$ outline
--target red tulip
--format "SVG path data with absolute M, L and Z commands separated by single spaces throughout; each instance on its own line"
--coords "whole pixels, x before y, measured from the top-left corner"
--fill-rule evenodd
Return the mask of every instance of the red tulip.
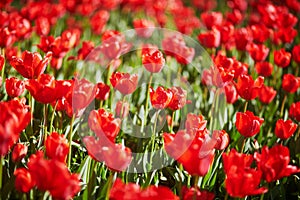
M 183 200 L 214 200 L 215 198 L 215 194 L 211 192 L 209 192 L 205 190 L 200 190 L 197 188 L 196 190 L 194 187 L 188 188 L 184 186 L 182 189 L 182 194 Z
M 47 53 L 44 59 L 42 59 L 41 55 L 38 53 L 32 53 L 26 50 L 22 53 L 22 57 L 20 58 L 15 57 L 15 56 L 11 58 L 10 64 L 24 77 L 30 79 L 36 78 L 44 72 L 47 66 L 51 59 L 52 55 L 51 51 Z
M 19 138 L 19 134 L 20 134 L 22 130 L 24 130 L 29 123 L 31 118 L 31 114 L 29 110 L 29 107 L 25 105 L 24 99 L 21 100 L 15 99 L 7 102 L 0 102 L 0 111 L 1 109 L 0 118 L 0 156 L 5 156 L 13 145 L 13 144 L 17 142 Z
M 227 12 L 226 15 L 226 19 L 228 22 L 233 24 L 234 25 L 240 24 L 243 20 L 244 16 L 242 15 L 241 11 L 240 11 L 236 9 L 232 10 L 231 12 Z
M 187 92 L 183 89 L 179 87 L 174 87 L 170 88 L 170 90 L 171 91 L 173 95 L 172 94 L 172 98 L 170 102 L 167 107 L 171 109 L 172 110 L 176 110 L 180 109 L 186 104 L 187 100 L 186 101 L 187 96 Z
M 229 83 L 224 86 L 224 87 L 226 98 L 227 103 L 231 104 L 235 103 L 238 99 L 238 95 L 235 87 L 234 84 L 230 83 Z
M 273 65 L 271 63 L 264 61 L 266 62 L 257 62 L 255 65 L 256 73 L 257 71 L 258 75 L 265 76 L 263 77 L 268 77 L 272 75 L 273 69 Z
M 229 153 L 225 154 L 225 153 L 222 154 L 224 169 L 226 176 L 225 183 L 225 187 L 227 191 L 230 196 L 235 197 L 243 198 L 250 195 L 256 195 L 261 194 L 267 192 L 267 188 L 262 187 L 258 189 L 262 175 L 262 171 L 251 168 L 251 165 L 253 161 L 253 156 L 239 153 L 233 148 Z
M 250 100 L 254 99 L 258 96 L 260 88 L 261 88 L 263 84 L 264 78 L 260 76 L 254 81 L 251 76 L 247 75 L 242 75 L 238 77 L 238 80 L 236 84 L 235 85 L 238 93 L 242 98 L 246 100 Z
M 144 189 L 141 189 L 139 185 L 132 183 L 128 183 L 126 184 L 122 182 L 120 178 L 117 178 L 112 187 L 110 191 L 109 198 L 109 199 L 114 200 L 119 200 L 136 199 L 155 200 L 153 199 L 170 200 L 179 200 L 179 198 L 175 195 L 173 193 L 170 189 L 164 186 L 154 186 L 152 185 Z
M 248 29 L 244 28 L 240 28 L 242 29 L 237 29 L 234 34 L 236 48 L 239 50 L 243 51 L 246 50 L 247 45 L 252 41 L 252 36 L 251 32 Z
M 1 29 L 0 30 L 0 47 L 3 48 L 4 48 L 12 46 L 16 39 L 15 36 L 15 30 L 10 30 L 6 27 Z
M 299 168 L 295 166 L 289 165 L 290 159 L 290 153 L 288 148 L 280 144 L 275 146 L 270 149 L 266 146 L 263 147 L 262 150 L 261 154 L 255 152 L 254 156 L 256 161 L 257 161 L 258 168 L 262 171 L 262 176 L 267 182 L 271 182 L 277 180 L 295 173 L 299 173 L 300 169 Z
M 152 106 L 156 109 L 163 109 L 167 107 L 171 101 L 173 94 L 169 89 L 165 89 L 161 86 L 159 86 L 155 91 L 151 86 L 150 91 L 150 99 Z
M 95 99 L 96 97 L 96 99 L 104 101 L 104 100 L 108 99 L 110 91 L 110 87 L 107 85 L 101 82 L 99 82 L 99 84 L 98 82 L 96 86 L 97 88 Z
M 4 66 L 5 62 L 5 59 L 3 55 L 0 55 L 0 72 Z
M 249 53 L 252 58 L 255 62 L 260 62 L 265 60 L 268 55 L 269 51 L 269 47 L 268 49 L 265 45 L 261 44 L 257 44 L 253 43 L 249 45 L 247 50 L 248 50 Z
M 296 130 L 298 126 L 297 124 L 293 123 L 293 121 L 291 120 L 287 120 L 285 121 L 281 119 L 280 119 L 276 121 L 275 133 L 277 137 L 283 139 L 287 139 L 293 135 Z
M 32 79 L 28 80 L 28 82 L 26 86 L 26 88 L 34 98 L 37 101 L 45 104 L 54 102 L 60 98 L 64 95 L 65 88 L 68 86 L 66 84 L 65 86 L 63 81 L 56 81 L 53 76 L 52 76 L 48 74 L 42 74 L 36 79 Z
M 123 171 L 128 167 L 132 160 L 131 151 L 128 147 L 126 147 L 121 144 L 116 144 L 110 141 L 103 137 L 98 140 L 91 136 L 87 136 L 83 139 L 89 154 L 93 159 L 99 162 L 105 162 L 106 166 L 110 169 L 114 171 L 119 171 L 117 172 Z
M 294 45 L 292 52 L 292 57 L 295 62 L 300 63 L 300 44 L 295 46 Z
M 13 162 L 18 162 L 22 160 L 26 155 L 28 150 L 28 147 L 25 145 L 21 143 L 17 143 L 14 147 L 12 153 L 12 158 Z
M 282 82 L 282 86 L 283 90 L 284 90 L 289 93 L 295 93 L 298 89 L 300 86 L 300 78 L 296 77 L 292 74 L 284 74 Z
M 18 79 L 14 77 L 13 77 L 6 79 L 5 86 L 7 94 L 12 98 L 17 97 L 23 94 L 25 87 L 25 83 L 21 80 Z
M 110 78 L 110 83 L 111 81 L 112 86 L 124 95 L 127 95 L 133 93 L 136 89 L 138 82 L 138 75 L 136 74 L 131 75 L 128 73 L 124 73 L 116 72 L 112 74 Z
M 51 159 L 55 159 L 61 162 L 66 162 L 67 157 L 69 150 L 69 144 L 67 140 L 64 136 L 59 134 L 56 132 L 52 132 L 47 138 L 45 142 L 46 152 L 47 157 Z
M 201 15 L 201 19 L 204 24 L 205 24 L 206 28 L 210 30 L 213 26 L 217 26 L 222 24 L 223 16 L 221 12 L 203 12 Z
M 94 47 L 94 43 L 90 41 L 83 41 L 82 44 L 82 46 L 78 51 L 77 59 L 80 60 L 89 59 L 89 57 L 88 57 L 91 52 L 93 51 Z
M 138 36 L 143 38 L 147 38 L 151 37 L 152 34 L 155 29 L 154 28 L 155 26 L 153 22 L 149 20 L 143 19 L 135 19 L 133 22 L 133 26 Z
M 291 58 L 291 53 L 284 51 L 286 50 L 282 48 L 282 49 L 274 51 L 274 60 L 275 64 L 279 66 L 280 67 L 284 68 L 288 66 L 290 64 Z
M 224 130 L 214 130 L 212 135 L 212 139 L 215 140 L 216 140 L 215 149 L 220 150 L 224 150 L 228 146 L 230 139 L 228 133 Z
M 165 133 L 163 135 L 165 145 L 165 149 L 168 154 L 173 158 L 183 165 L 184 169 L 191 175 L 195 175 L 202 176 L 206 175 L 213 161 L 215 152 L 214 148 L 215 142 L 210 138 L 208 134 L 201 134 L 193 135 L 184 130 L 181 130 L 175 134 Z
M 202 33 L 198 35 L 198 39 L 202 45 L 208 48 L 216 48 L 220 45 L 220 41 L 221 37 L 219 30 L 218 30 L 215 28 L 212 29 L 212 30 L 205 33 Z
M 40 190 L 45 191 L 49 191 L 52 197 L 56 199 L 70 199 L 74 197 L 80 190 L 80 184 L 78 174 L 71 174 L 69 170 L 65 164 L 61 162 L 54 159 L 46 160 L 43 156 L 43 152 L 39 151 L 37 153 L 30 156 L 28 164 L 28 169 L 35 183 L 36 187 Z
M 293 118 L 299 122 L 300 122 L 300 101 L 298 102 L 296 102 L 291 105 L 289 111 L 289 115 L 292 119 Z
M 14 30 L 15 32 L 16 37 L 20 39 L 28 38 L 30 36 L 31 32 L 31 24 L 29 20 L 25 18 L 23 18 L 20 14 L 16 12 L 11 14 L 11 19 L 9 25 L 9 30 Z
M 194 48 L 190 48 L 186 46 L 184 39 L 181 34 L 174 34 L 163 39 L 162 43 L 162 47 L 166 55 L 171 55 L 169 56 L 175 57 L 178 63 L 186 65 L 186 64 L 191 63 L 193 59 L 195 54 L 195 50 Z
M 218 26 L 217 27 L 220 32 L 221 36 L 221 43 L 223 44 L 230 43 L 230 39 L 232 42 L 234 31 L 234 26 L 230 23 L 225 23 L 227 24 L 223 24 Z
M 14 175 L 16 176 L 15 182 L 15 186 L 16 190 L 21 192 L 26 193 L 30 191 L 34 186 L 34 180 L 33 180 L 31 175 L 27 169 L 23 168 L 19 168 L 14 171 Z
M 41 16 L 37 18 L 35 22 L 36 22 L 36 31 L 38 35 L 43 36 L 41 35 L 45 36 L 49 34 L 50 32 L 50 23 L 48 18 L 46 17 Z
M 253 38 L 254 41 L 259 43 L 263 43 L 270 37 L 270 33 L 271 33 L 269 29 L 264 25 L 258 24 L 254 24 L 256 25 L 251 25 L 251 27 L 250 27 Z
M 116 118 L 117 119 L 114 118 L 112 113 L 110 113 L 103 109 L 98 109 L 100 110 L 95 110 L 91 111 L 89 116 L 88 123 L 91 130 L 96 133 L 97 136 L 102 140 L 103 137 L 107 137 L 110 141 L 114 142 L 116 137 L 119 132 L 120 128 L 120 119 Z
M 93 17 L 90 18 L 90 22 L 91 26 L 92 29 L 95 34 L 101 34 L 103 31 L 108 20 L 109 20 L 110 14 L 108 11 L 104 10 L 100 10 L 94 14 Z
M 259 91 L 259 93 L 258 97 L 261 102 L 265 104 L 270 104 L 268 103 L 272 102 L 275 97 L 277 93 L 277 91 L 272 87 L 270 87 L 263 85 Z
M 241 135 L 242 135 L 245 137 L 251 137 L 258 133 L 262 124 L 264 121 L 264 119 L 256 116 L 250 111 L 246 111 L 245 113 L 237 112 L 236 116 L 236 120 L 235 124 L 237 129 Z
M 152 49 L 145 50 L 143 51 L 142 56 L 142 63 L 143 65 L 146 69 L 147 70 L 152 73 L 158 73 L 162 70 L 163 66 L 164 68 L 165 60 L 162 53 L 159 50 L 151 48 Z
M 201 135 L 206 133 L 206 128 L 207 122 L 202 115 L 198 115 L 190 113 L 188 113 L 187 116 L 187 118 L 185 122 L 185 127 L 188 133 L 194 135 Z

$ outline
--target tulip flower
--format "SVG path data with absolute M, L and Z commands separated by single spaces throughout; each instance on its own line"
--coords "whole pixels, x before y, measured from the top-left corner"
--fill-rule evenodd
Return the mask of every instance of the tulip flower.
M 14 147 L 12 153 L 12 158 L 13 162 L 17 162 L 22 160 L 26 155 L 28 150 L 28 147 L 25 145 L 21 143 L 17 143 Z
M 15 182 L 15 186 L 16 190 L 22 192 L 26 193 L 30 191 L 34 186 L 34 180 L 33 180 L 31 175 L 27 169 L 23 168 L 19 168 L 14 171 L 14 175 L 16 176 Z
M 210 30 L 213 26 L 217 26 L 222 24 L 223 16 L 221 12 L 203 12 L 200 17 L 201 17 L 202 22 L 205 24 L 206 28 Z
M 177 110 L 182 108 L 186 103 L 187 92 L 183 89 L 179 87 L 175 87 L 175 86 L 171 88 L 170 87 L 170 92 L 171 91 L 173 95 L 172 94 L 172 98 L 170 102 L 167 107 L 171 109 L 172 110 Z
M 17 97 L 23 94 L 25 87 L 25 82 L 14 77 L 13 77 L 6 79 L 5 86 L 7 94 L 12 98 Z
M 116 72 L 112 74 L 110 78 L 110 83 L 111 81 L 112 86 L 124 95 L 127 95 L 133 93 L 136 89 L 138 82 L 138 75 L 136 74 L 131 75 L 128 73 L 124 73 Z
M 184 186 L 182 189 L 182 194 L 183 200 L 191 200 L 195 199 L 198 200 L 204 199 L 205 200 L 214 200 L 215 198 L 215 194 L 211 192 L 209 192 L 205 190 L 200 190 L 197 188 L 196 190 L 194 187 L 188 188 Z
M 247 75 L 242 75 L 238 77 L 238 79 L 237 83 L 235 83 L 236 88 L 238 93 L 242 98 L 246 100 L 250 100 L 254 99 L 258 96 L 260 88 L 261 88 L 263 84 L 264 78 L 260 76 L 254 81 L 251 76 Z
M 291 59 L 291 53 L 285 51 L 285 49 L 282 49 L 274 51 L 274 61 L 276 65 L 283 68 L 287 67 L 290 63 Z
M 284 146 L 279 144 L 269 149 L 266 145 L 262 149 L 262 150 L 261 154 L 257 153 L 257 151 L 254 155 L 254 157 L 257 163 L 258 167 L 262 172 L 262 176 L 267 182 L 271 182 L 277 180 L 295 173 L 299 173 L 300 169 L 299 168 L 295 166 L 289 165 L 290 159 L 290 153 L 288 148 Z
M 245 196 L 262 194 L 267 192 L 267 189 L 263 187 L 258 188 L 261 180 L 262 174 L 263 173 L 259 170 L 251 168 L 251 165 L 253 161 L 253 156 L 245 154 L 239 153 L 233 148 L 229 153 L 223 153 L 222 158 L 223 158 L 224 170 L 226 175 L 225 182 L 225 187 L 229 195 L 233 197 L 244 198 Z
M 292 120 L 287 120 L 285 121 L 281 119 L 277 120 L 275 128 L 275 133 L 277 137 L 283 139 L 287 139 L 293 135 L 296 130 L 298 126 L 299 125 L 295 124 Z
M 215 28 L 211 29 L 213 30 L 203 33 L 202 33 L 198 35 L 198 39 L 202 45 L 208 48 L 216 48 L 220 45 L 221 37 L 220 32 Z
M 255 65 L 256 73 L 257 71 L 258 75 L 260 75 L 264 77 L 268 77 L 272 75 L 273 69 L 273 65 L 271 63 L 267 62 L 257 62 Z
M 270 87 L 263 85 L 259 91 L 259 93 L 258 97 L 261 102 L 265 104 L 270 104 L 268 103 L 272 102 L 275 97 L 277 93 L 277 91 L 272 87 Z
M 152 21 L 144 19 L 135 19 L 133 22 L 133 26 L 138 36 L 143 38 L 147 38 L 151 37 L 152 34 L 154 30 L 155 25 L 154 24 Z
M 169 89 L 165 89 L 161 86 L 159 86 L 155 91 L 151 86 L 150 91 L 150 100 L 153 107 L 157 109 L 163 109 L 167 107 L 171 101 L 173 94 Z
M 297 63 L 300 63 L 300 45 L 296 45 L 295 47 L 294 45 L 292 52 L 292 56 L 293 60 Z
M 110 87 L 107 85 L 101 82 L 100 82 L 96 84 L 97 89 L 95 98 L 99 100 L 105 101 L 104 100 L 108 99 L 110 90 Z
M 58 132 L 52 132 L 47 138 L 45 142 L 46 152 L 47 157 L 51 159 L 55 159 L 61 162 L 65 163 L 66 161 L 69 150 L 69 144 L 67 140 L 64 136 L 57 133 Z
M 265 45 L 262 45 L 253 43 L 248 46 L 248 51 L 250 55 L 255 62 L 261 62 L 265 60 L 268 55 L 269 51 L 269 47 L 268 49 Z
M 236 121 L 235 123 L 236 127 L 240 134 L 244 136 L 245 137 L 251 137 L 258 133 L 262 124 L 264 121 L 264 119 L 256 116 L 250 111 L 246 111 L 245 113 L 238 112 L 236 115 Z
M 25 78 L 32 79 L 36 78 L 44 72 L 47 66 L 50 61 L 52 56 L 52 52 L 48 52 L 44 58 L 43 60 L 41 56 L 38 52 L 32 53 L 26 50 L 22 53 L 22 57 L 20 58 L 15 57 L 15 56 L 11 58 L 10 64 Z
M 298 89 L 300 86 L 300 78 L 298 77 L 296 77 L 292 74 L 284 74 L 282 81 L 282 86 L 283 90 L 285 90 L 287 92 L 291 93 L 295 93 Z
M 159 50 L 151 48 L 152 49 L 148 48 L 147 50 L 143 51 L 142 56 L 142 63 L 146 70 L 152 73 L 158 73 L 162 70 L 163 66 L 164 68 L 165 60 L 162 53 Z
M 289 111 L 289 115 L 292 119 L 293 118 L 299 122 L 300 122 L 300 102 L 297 102 L 293 103 L 290 107 Z

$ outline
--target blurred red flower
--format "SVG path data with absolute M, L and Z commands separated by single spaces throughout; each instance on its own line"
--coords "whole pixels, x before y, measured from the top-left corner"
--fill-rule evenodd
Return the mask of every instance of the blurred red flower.
M 167 153 L 173 158 L 183 165 L 184 169 L 191 175 L 195 175 L 202 176 L 206 175 L 212 163 L 214 158 L 215 152 L 214 145 L 215 147 L 216 142 L 210 138 L 208 134 L 200 134 L 202 133 L 195 134 L 191 134 L 185 130 L 181 130 L 175 134 L 168 133 L 164 133 L 163 135 L 165 146 L 164 146 Z
M 263 84 L 264 78 L 260 76 L 254 81 L 250 75 L 242 75 L 238 77 L 238 79 L 237 83 L 235 83 L 236 88 L 238 93 L 242 98 L 246 100 L 250 100 L 255 99 L 258 95 L 261 88 Z
M 95 34 L 101 34 L 103 31 L 108 20 L 109 20 L 110 14 L 107 10 L 99 10 L 90 18 L 90 22 L 92 30 Z
M 238 99 L 238 94 L 234 85 L 232 82 L 230 82 L 224 86 L 225 93 L 226 97 L 226 102 L 230 104 L 231 104 L 235 103 Z
M 102 82 L 100 82 L 96 84 L 97 89 L 96 91 L 96 95 L 95 97 L 96 99 L 104 101 L 104 100 L 108 99 L 110 91 L 110 87 L 104 83 Z
M 198 39 L 200 43 L 204 46 L 208 48 L 217 48 L 220 44 L 221 36 L 219 30 L 213 27 L 211 31 L 204 32 L 206 33 L 201 33 L 198 35 Z
M 136 19 L 134 20 L 133 21 L 133 26 L 138 36 L 143 38 L 147 38 L 151 37 L 152 34 L 155 29 L 154 30 L 155 25 L 152 21 L 144 19 Z
M 110 80 L 112 86 L 124 95 L 127 95 L 133 93 L 136 89 L 138 82 L 138 75 L 136 74 L 131 75 L 128 73 L 115 72 L 111 75 Z
M 290 153 L 288 147 L 286 147 L 280 144 L 279 144 L 269 149 L 267 146 L 263 146 L 261 154 L 255 152 L 254 157 L 257 163 L 258 167 L 262 172 L 262 176 L 267 182 L 271 182 L 280 179 L 284 177 L 289 176 L 292 174 L 300 172 L 299 168 L 295 166 L 289 165 L 290 159 Z
M 22 160 L 26 155 L 28 150 L 28 147 L 25 145 L 21 143 L 17 143 L 14 147 L 12 153 L 12 158 L 13 162 L 18 162 Z
M 188 188 L 185 185 L 182 189 L 182 194 L 183 200 L 214 200 L 215 198 L 215 194 L 211 192 L 209 192 L 205 190 L 200 190 L 197 188 L 196 190 L 194 187 Z
M 287 139 L 293 135 L 296 130 L 298 126 L 298 125 L 293 122 L 292 120 L 288 120 L 284 121 L 283 119 L 278 119 L 280 120 L 277 120 L 275 128 L 275 133 L 277 137 L 283 139 Z
M 252 43 L 249 46 L 248 44 L 247 50 L 250 55 L 255 62 L 260 62 L 265 60 L 269 53 L 269 48 L 262 44 L 258 44 Z
M 186 101 L 187 96 L 187 92 L 183 89 L 180 87 L 176 87 L 174 86 L 170 88 L 170 91 L 173 93 L 172 98 L 170 102 L 167 107 L 171 109 L 172 110 L 176 110 L 180 109 L 186 104 L 187 100 Z
M 291 59 L 291 54 L 290 52 L 286 52 L 284 48 L 283 48 L 279 50 L 275 50 L 274 53 L 274 61 L 277 66 L 284 68 L 288 66 L 289 66 Z
M 150 99 L 152 106 L 156 109 L 163 109 L 167 107 L 171 101 L 173 94 L 169 89 L 164 89 L 164 87 L 160 86 L 155 90 L 151 87 L 150 90 Z
M 300 44 L 295 46 L 294 45 L 292 52 L 292 57 L 293 59 L 296 63 L 300 63 Z
M 19 168 L 14 171 L 15 178 L 16 176 L 15 182 L 15 186 L 16 190 L 21 192 L 26 193 L 30 191 L 34 186 L 35 184 L 30 173 L 27 169 L 23 168 Z
M 255 65 L 256 73 L 257 71 L 258 75 L 265 76 L 263 77 L 268 77 L 272 75 L 273 69 L 273 65 L 270 63 L 266 61 L 262 61 L 264 62 L 257 62 Z
M 292 105 L 290 107 L 289 111 L 289 115 L 292 119 L 293 118 L 299 122 L 300 122 L 300 101 L 298 102 L 292 103 Z
M 32 177 L 34 181 L 37 188 L 42 191 L 49 191 L 53 198 L 58 199 L 70 199 L 80 191 L 80 183 L 78 174 L 71 174 L 69 170 L 65 164 L 55 159 L 48 160 L 44 158 L 43 152 L 39 151 L 36 153 L 31 155 L 29 159 L 28 166 L 28 170 Z
M 31 79 L 36 78 L 44 72 L 46 68 L 52 57 L 52 53 L 48 52 L 44 58 L 43 60 L 41 56 L 38 52 L 32 53 L 26 50 L 22 53 L 22 57 L 18 58 L 14 56 L 11 58 L 10 63 L 21 75 L 25 78 Z
M 118 172 L 123 171 L 128 167 L 132 160 L 132 157 L 130 148 L 126 147 L 121 144 L 116 144 L 113 142 L 108 140 L 108 138 L 103 137 L 99 138 L 99 140 L 92 136 L 86 136 L 83 140 L 85 144 L 89 154 L 93 159 L 99 162 L 105 162 L 106 166 L 111 170 L 116 171 Z
M 147 48 L 147 50 L 143 50 L 142 57 L 142 63 L 143 65 L 146 69 L 147 70 L 152 73 L 158 73 L 161 71 L 165 64 L 165 60 L 162 53 L 157 49 L 153 48 Z
M 207 29 L 211 30 L 213 26 L 218 26 L 222 24 L 223 16 L 221 12 L 205 12 L 201 13 L 201 17 L 200 15 L 202 21 L 205 25 Z
M 126 184 L 122 182 L 120 178 L 117 178 L 112 187 L 110 191 L 109 199 L 114 200 L 119 200 L 136 199 L 155 200 L 153 199 L 170 200 L 179 200 L 179 197 L 178 197 L 168 188 L 164 186 L 156 186 L 152 185 L 144 189 L 141 189 L 139 185 L 132 183 L 128 183 Z
M 265 85 L 263 85 L 259 91 L 259 93 L 258 97 L 261 102 L 265 104 L 270 104 L 268 103 L 272 102 L 275 97 L 277 93 L 277 92 L 273 87 L 269 87 Z
M 250 111 L 246 111 L 245 113 L 237 112 L 236 116 L 236 120 L 235 124 L 237 129 L 241 135 L 242 135 L 245 137 L 251 137 L 258 133 L 262 124 L 264 121 L 264 119 L 256 116 Z
M 235 44 L 237 49 L 242 51 L 246 50 L 248 43 L 250 43 L 251 42 L 253 38 L 252 37 L 251 31 L 245 28 L 241 28 L 236 30 L 235 31 L 234 36 L 235 40 Z
M 119 133 L 121 120 L 118 118 L 114 118 L 112 113 L 110 113 L 103 109 L 98 109 L 100 110 L 95 110 L 91 111 L 88 119 L 88 123 L 91 130 L 96 133 L 97 137 L 101 139 L 106 136 L 111 142 L 114 142 L 116 137 Z
M 12 77 L 7 79 L 6 78 L 5 85 L 6 91 L 8 95 L 12 98 L 17 97 L 23 94 L 25 87 L 25 82 L 14 77 Z
M 22 130 L 24 130 L 29 123 L 31 118 L 31 114 L 28 106 L 25 105 L 25 99 L 19 100 L 20 99 L 16 99 L 6 102 L 0 102 L 0 111 L 1 109 L 0 118 L 0 156 L 5 156 L 13 145 L 13 144 L 17 142 L 19 138 L 19 134 L 20 134 Z
M 225 153 L 222 154 L 224 169 L 226 176 L 225 183 L 225 187 L 227 191 L 230 196 L 235 197 L 243 198 L 249 195 L 256 195 L 264 193 L 268 191 L 267 188 L 262 187 L 258 188 L 261 180 L 262 174 L 261 170 L 251 169 L 251 165 L 253 161 L 253 156 L 245 154 L 239 153 L 233 148 L 229 153 L 225 154 Z
M 298 89 L 300 86 L 300 78 L 298 77 L 296 77 L 292 74 L 284 74 L 282 81 L 282 86 L 283 90 L 284 90 L 289 93 L 295 93 Z
M 41 16 L 37 18 L 35 22 L 36 24 L 36 30 L 37 34 L 41 36 L 45 36 L 49 34 L 50 32 L 50 27 L 51 29 L 49 19 L 46 17 Z
M 205 129 L 206 131 L 207 120 L 204 119 L 204 116 L 200 115 L 192 114 L 193 113 L 188 113 L 187 116 L 185 123 L 185 126 L 186 130 L 189 134 L 196 135 L 201 135 L 206 134 Z
M 13 45 L 14 42 L 16 41 L 15 32 L 14 30 L 10 31 L 6 26 L 5 28 L 1 28 L 0 31 L 0 47 L 3 48 L 9 47 Z
M 230 140 L 229 134 L 224 130 L 214 130 L 212 135 L 212 139 L 217 141 L 216 142 L 216 143 L 214 148 L 218 150 L 225 150 L 223 149 L 227 148 L 228 144 L 229 144 Z
M 69 150 L 69 144 L 67 140 L 64 136 L 59 134 L 56 132 L 52 132 L 47 138 L 45 142 L 46 153 L 47 157 L 51 159 L 55 159 L 61 162 L 66 162 L 67 157 Z

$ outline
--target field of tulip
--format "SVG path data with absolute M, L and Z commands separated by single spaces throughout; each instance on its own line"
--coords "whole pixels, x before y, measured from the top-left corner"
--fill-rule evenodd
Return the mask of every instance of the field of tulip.
M 296 0 L 89 0 L 1 0 L 0 5 L 0 192 L 0 199 L 89 199 L 134 200 L 138 199 L 155 200 L 190 200 L 235 199 L 286 200 L 300 199 L 300 36 L 300 2 Z

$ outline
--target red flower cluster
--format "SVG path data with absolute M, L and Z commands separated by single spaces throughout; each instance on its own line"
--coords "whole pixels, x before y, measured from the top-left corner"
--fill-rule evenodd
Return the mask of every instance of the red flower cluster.
M 110 81 L 113 87 L 123 94 L 123 95 L 127 95 L 133 93 L 136 89 L 138 82 L 138 75 L 136 74 L 131 75 L 128 73 L 127 73 L 116 72 L 112 74 L 110 78 Z
M 156 199 L 167 200 L 179 200 L 179 196 L 178 198 L 169 188 L 162 186 L 151 186 L 144 189 L 141 189 L 139 185 L 133 183 L 129 183 L 125 184 L 118 177 L 114 183 L 111 190 L 110 191 L 109 199 L 114 200 L 120 200 L 135 199 L 152 200 Z
M 15 186 L 18 191 L 24 192 L 28 192 L 35 186 L 42 191 L 49 191 L 53 198 L 60 199 L 66 199 L 66 200 L 71 198 L 80 191 L 80 185 L 79 178 L 77 174 L 71 174 L 65 164 L 56 159 L 45 159 L 43 152 L 39 151 L 35 154 L 32 154 L 29 159 L 28 165 L 28 169 L 23 168 L 19 168 L 15 170 L 14 174 L 16 177 Z
M 31 118 L 31 114 L 28 106 L 25 105 L 25 99 L 21 99 L 21 100 L 16 99 L 6 102 L 0 102 L 0 111 L 1 109 L 0 118 L 0 156 L 5 156 L 14 144 L 17 142 L 19 138 L 19 134 L 24 130 L 29 123 Z

